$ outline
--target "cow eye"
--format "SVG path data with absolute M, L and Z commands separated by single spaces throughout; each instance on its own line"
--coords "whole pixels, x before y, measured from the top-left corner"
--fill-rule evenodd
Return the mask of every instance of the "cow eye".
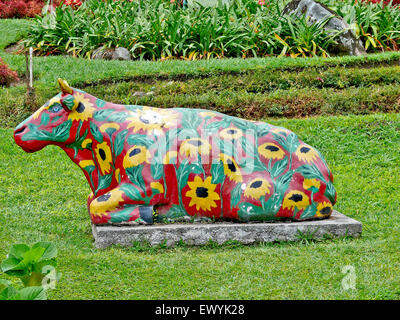
M 49 110 L 50 112 L 55 113 L 59 112 L 62 108 L 63 107 L 59 104 L 55 104 L 51 106 Z

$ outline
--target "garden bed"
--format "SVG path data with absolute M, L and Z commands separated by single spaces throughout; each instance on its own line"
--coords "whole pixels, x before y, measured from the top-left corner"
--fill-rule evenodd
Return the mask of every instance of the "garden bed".
M 339 53 L 335 44 L 338 34 L 334 35 L 323 29 L 327 21 L 309 24 L 305 17 L 296 18 L 283 14 L 283 9 L 289 0 L 281 1 L 275 0 L 266 2 L 253 0 L 228 1 L 229 5 L 223 4 L 212 6 L 192 5 L 182 8 L 177 1 L 164 0 L 148 1 L 108 1 L 86 0 L 79 7 L 63 6 L 59 7 L 52 13 L 36 19 L 28 31 L 27 46 L 33 46 L 37 52 L 44 55 L 55 54 L 70 54 L 74 56 L 89 58 L 100 48 L 108 49 L 120 47 L 127 48 L 134 59 L 157 60 L 179 59 L 190 60 L 233 57 L 262 57 L 274 55 L 300 57 L 326 56 Z M 377 52 L 387 50 L 399 50 L 400 40 L 400 11 L 396 6 L 383 6 L 376 3 L 351 0 L 320 0 L 326 5 L 331 8 L 350 25 L 352 30 L 364 43 L 367 52 Z

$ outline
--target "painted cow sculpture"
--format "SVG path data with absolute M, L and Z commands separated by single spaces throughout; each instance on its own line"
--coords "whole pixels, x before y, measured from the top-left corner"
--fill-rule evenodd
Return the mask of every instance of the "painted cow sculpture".
M 199 217 L 245 221 L 257 221 L 279 219 L 303 220 L 329 217 L 336 199 L 333 177 L 322 155 L 314 148 L 304 143 L 291 131 L 262 122 L 249 121 L 211 111 L 179 108 L 163 109 L 134 105 L 120 105 L 106 102 L 80 90 L 72 88 L 63 80 L 58 79 L 62 92 L 50 100 L 14 130 L 14 140 L 25 152 L 35 152 L 50 144 L 60 146 L 83 171 L 92 191 L 87 201 L 89 214 L 94 224 L 152 223 L 154 218 L 170 221 Z

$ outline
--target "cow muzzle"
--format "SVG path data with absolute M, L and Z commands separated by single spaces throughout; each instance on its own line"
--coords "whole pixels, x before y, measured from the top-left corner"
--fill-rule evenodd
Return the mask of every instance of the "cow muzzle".
M 16 127 L 13 134 L 16 144 L 20 147 L 26 152 L 30 153 L 41 150 L 41 149 L 47 145 L 47 143 L 43 141 L 31 140 L 24 141 L 23 138 L 24 134 L 28 131 L 27 124 L 22 123 Z

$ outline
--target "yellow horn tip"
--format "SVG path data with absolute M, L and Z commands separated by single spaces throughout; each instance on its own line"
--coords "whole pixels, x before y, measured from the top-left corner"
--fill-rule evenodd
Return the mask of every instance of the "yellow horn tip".
M 64 94 L 72 94 L 73 90 L 72 89 L 68 84 L 67 81 L 64 80 L 60 78 L 58 78 L 58 83 L 61 89 Z

